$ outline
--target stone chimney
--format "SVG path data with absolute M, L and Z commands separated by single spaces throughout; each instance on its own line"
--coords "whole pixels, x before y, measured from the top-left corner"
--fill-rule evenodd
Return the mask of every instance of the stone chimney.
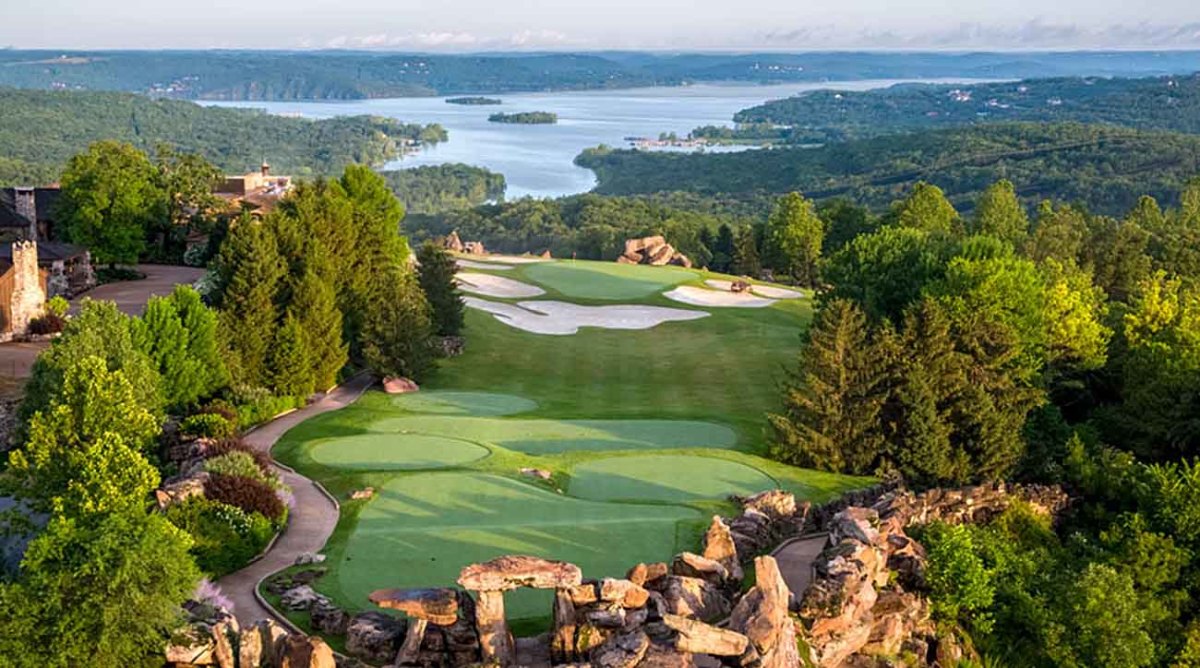
M 14 336 L 22 336 L 26 333 L 31 320 L 41 315 L 46 298 L 45 292 L 42 286 L 38 264 L 37 241 L 19 241 L 12 244 L 13 286 L 10 306 L 11 320 L 11 331 Z
M 18 187 L 14 189 L 14 202 L 16 213 L 26 218 L 29 222 L 29 226 L 25 234 L 27 239 L 32 240 L 36 240 L 37 236 L 37 214 L 35 190 L 31 187 Z
M 269 178 L 270 169 L 270 165 L 264 160 L 261 166 L 261 174 L 264 180 Z

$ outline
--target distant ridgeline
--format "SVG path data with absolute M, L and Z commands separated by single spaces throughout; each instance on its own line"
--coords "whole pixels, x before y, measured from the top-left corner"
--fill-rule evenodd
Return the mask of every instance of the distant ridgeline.
M 498 113 L 488 116 L 489 122 L 512 124 L 555 124 L 559 120 L 556 113 L 536 111 L 534 112 Z
M 278 173 L 301 176 L 339 173 L 349 163 L 380 165 L 400 155 L 405 146 L 443 142 L 448 135 L 440 125 L 405 124 L 390 118 L 370 116 L 339 117 L 317 120 L 270 115 L 258 110 L 205 107 L 187 101 L 157 100 L 127 93 L 26 91 L 0 87 L 0 185 L 52 182 L 68 159 L 99 139 L 117 139 L 151 152 L 162 141 L 182 151 L 199 153 L 223 170 L 239 173 L 268 159 Z
M 1029 205 L 1043 198 L 1082 203 L 1097 213 L 1124 215 L 1143 193 L 1168 203 L 1176 201 L 1183 184 L 1200 173 L 1200 135 L 1078 124 L 999 123 L 910 133 L 829 144 L 816 148 L 780 148 L 732 153 L 675 153 L 591 148 L 576 158 L 576 164 L 594 170 L 599 181 L 595 192 L 616 195 L 642 195 L 680 191 L 725 199 L 761 199 L 762 195 L 798 190 L 815 199 L 843 196 L 876 208 L 886 207 L 921 180 L 941 186 L 954 204 L 967 211 L 985 187 L 1004 177 L 1015 183 L 1019 194 Z
M 1200 133 L 1200 74 L 1146 78 L 1044 78 L 1013 82 L 960 85 L 903 84 L 880 90 L 858 92 L 821 90 L 769 102 L 738 112 L 733 121 L 746 125 L 745 133 L 783 135 L 794 143 L 821 142 L 870 137 L 898 132 L 997 122 L 1058 122 L 1105 123 L 1128 127 Z M 705 128 L 704 132 L 715 134 L 715 129 Z
M 470 96 L 466 97 L 458 97 L 446 99 L 446 103 L 451 104 L 470 106 L 478 106 L 497 105 L 502 104 L 502 100 L 493 98 L 478 96 Z
M 632 52 L 527 54 L 447 55 L 349 52 L 227 51 L 46 51 L 0 50 L 0 85 L 46 90 L 55 89 L 116 90 L 190 99 L 256 100 L 342 99 L 496 93 L 514 91 L 605 89 L 720 81 L 771 83 L 862 79 L 967 78 L 1015 79 L 1055 72 L 1062 75 L 1123 76 L 1173 74 L 1198 70 L 1196 52 L 970 53 L 878 53 L 660 54 Z

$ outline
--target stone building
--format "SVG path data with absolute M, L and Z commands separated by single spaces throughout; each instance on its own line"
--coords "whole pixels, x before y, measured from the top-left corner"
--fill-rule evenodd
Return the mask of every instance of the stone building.
M 33 241 L 20 241 L 12 244 L 8 251 L 9 260 L 0 259 L 0 341 L 7 341 L 24 336 L 28 331 L 30 321 L 42 315 L 47 296 L 46 287 L 50 271 L 39 268 L 37 243 Z
M 94 287 L 96 282 L 89 252 L 83 247 L 63 242 L 50 241 L 62 232 L 55 229 L 54 208 L 60 192 L 57 186 L 41 187 L 20 187 L 0 189 L 0 262 L 7 266 L 13 264 L 14 255 L 12 242 L 29 241 L 38 243 L 37 264 L 47 276 L 45 288 L 47 296 L 72 296 Z

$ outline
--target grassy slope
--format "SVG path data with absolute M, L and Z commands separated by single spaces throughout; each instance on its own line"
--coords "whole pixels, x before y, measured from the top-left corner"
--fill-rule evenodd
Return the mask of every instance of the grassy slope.
M 859 479 L 798 469 L 763 459 L 763 412 L 776 406 L 783 366 L 791 363 L 812 310 L 807 300 L 781 301 L 766 309 L 709 309 L 712 317 L 640 331 L 583 330 L 573 336 L 538 336 L 509 327 L 490 316 L 468 308 L 467 353 L 445 363 L 421 394 L 401 398 L 372 392 L 348 409 L 319 416 L 296 427 L 276 446 L 275 455 L 344 498 L 349 491 L 370 485 L 382 491 L 377 501 L 345 501 L 343 517 L 326 550 L 335 571 L 317 586 L 344 605 L 365 608 L 363 598 L 372 587 L 444 583 L 464 564 L 507 551 L 532 551 L 578 562 L 589 576 L 616 575 L 640 559 L 666 559 L 675 551 L 694 548 L 708 515 L 732 510 L 724 495 L 771 483 L 817 501 L 864 483 Z M 312 459 L 313 445 L 325 439 L 417 427 L 477 443 L 492 455 L 472 462 L 449 462 L 445 473 L 391 471 L 336 468 Z M 550 299 L 596 304 L 632 302 L 686 308 L 657 294 L 682 280 L 699 286 L 709 274 L 608 264 L 563 262 L 556 265 L 522 265 L 496 274 L 541 284 Z M 660 433 L 667 443 L 650 452 L 638 439 L 653 439 L 658 428 L 636 433 L 637 423 L 615 423 L 619 428 L 579 430 L 570 420 L 686 420 L 727 425 L 735 438 L 707 448 Z M 582 438 L 589 448 L 537 447 L 527 454 L 529 433 L 546 438 L 548 433 L 566 441 Z M 550 609 L 542 598 L 525 596 L 509 604 L 514 618 Z M 603 503 L 562 496 L 552 490 L 570 490 L 577 471 L 583 497 L 638 499 L 638 503 Z M 516 477 L 522 466 L 548 469 L 555 475 L 549 484 Z M 694 424 L 696 435 L 719 434 L 725 430 Z M 454 519 L 467 507 L 474 528 Z M 394 456 L 384 454 L 379 469 L 394 465 Z M 610 479 L 598 489 L 597 476 Z

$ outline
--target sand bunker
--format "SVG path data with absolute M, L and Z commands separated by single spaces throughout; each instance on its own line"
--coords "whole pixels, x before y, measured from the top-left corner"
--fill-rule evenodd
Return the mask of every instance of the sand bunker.
M 665 322 L 693 320 L 709 316 L 707 312 L 661 307 L 634 305 L 586 306 L 557 301 L 525 301 L 514 304 L 501 303 L 472 297 L 464 297 L 465 305 L 493 314 L 497 320 L 516 328 L 533 333 L 553 335 L 569 335 L 577 333 L 580 327 L 591 327 L 622 330 L 639 330 L 651 328 Z
M 762 297 L 777 299 L 795 299 L 802 298 L 803 294 L 799 291 L 791 289 L 762 285 L 752 284 L 750 288 L 751 292 Z M 704 282 L 709 286 L 718 290 L 729 291 L 732 286 L 732 281 L 709 279 Z
M 512 298 L 522 298 L 543 295 L 545 291 L 536 286 L 503 277 L 471 272 L 461 272 L 456 275 L 456 279 L 462 290 L 491 297 Z
M 456 263 L 459 268 L 479 269 L 488 270 L 510 270 L 514 267 L 500 264 L 493 264 L 458 258 L 456 259 Z
M 735 293 L 727 291 L 714 290 L 692 286 L 680 286 L 662 294 L 666 297 L 675 301 L 692 305 L 710 307 L 736 307 L 759 308 L 770 306 L 776 300 L 759 297 L 746 293 Z

